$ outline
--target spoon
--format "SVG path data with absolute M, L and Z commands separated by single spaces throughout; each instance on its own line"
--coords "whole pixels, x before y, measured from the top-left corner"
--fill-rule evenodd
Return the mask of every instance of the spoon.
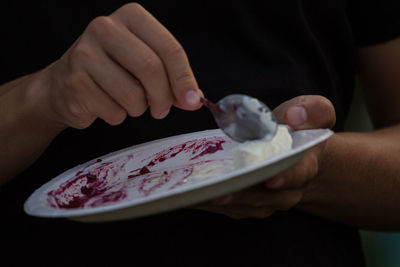
M 238 94 L 233 94 L 225 97 L 216 103 L 214 103 L 203 97 L 201 97 L 201 101 L 212 113 L 219 128 L 231 138 L 239 142 L 244 142 L 250 140 L 257 140 L 261 139 L 268 140 L 272 139 L 275 135 L 277 131 L 278 125 L 275 117 L 268 107 L 257 99 L 246 95 Z

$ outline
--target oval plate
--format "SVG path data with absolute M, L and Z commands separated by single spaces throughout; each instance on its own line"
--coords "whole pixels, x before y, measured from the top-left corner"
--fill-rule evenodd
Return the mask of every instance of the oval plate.
M 168 211 L 192 205 L 257 184 L 279 173 L 295 164 L 301 157 L 304 151 L 327 139 L 334 133 L 328 129 L 292 131 L 293 144 L 291 150 L 277 156 L 253 165 L 238 170 L 234 170 L 231 150 L 239 144 L 230 139 L 220 129 L 215 129 L 170 137 L 138 145 L 112 153 L 73 168 L 61 174 L 39 188 L 29 197 L 24 206 L 25 212 L 33 216 L 56 218 L 65 217 L 79 221 L 87 222 L 119 220 L 144 216 Z

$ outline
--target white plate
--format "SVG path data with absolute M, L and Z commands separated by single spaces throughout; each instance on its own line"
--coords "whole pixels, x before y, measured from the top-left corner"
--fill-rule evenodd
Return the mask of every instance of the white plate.
M 75 220 L 88 222 L 97 221 L 108 221 L 139 217 L 162 212 L 188 206 L 208 200 L 218 196 L 239 190 L 261 182 L 288 168 L 296 163 L 301 157 L 305 150 L 327 139 L 333 132 L 327 129 L 309 130 L 291 132 L 293 143 L 292 149 L 280 155 L 242 169 L 234 170 L 232 160 L 231 150 L 238 144 L 216 129 L 175 136 L 146 143 L 112 153 L 73 168 L 61 174 L 39 188 L 29 197 L 24 206 L 25 212 L 33 216 L 46 217 L 65 217 Z

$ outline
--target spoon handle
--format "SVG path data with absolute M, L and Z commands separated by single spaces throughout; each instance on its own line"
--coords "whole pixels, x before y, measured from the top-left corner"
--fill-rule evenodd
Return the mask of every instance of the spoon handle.
M 219 113 L 223 113 L 222 109 L 221 108 L 218 104 L 216 104 L 209 100 L 204 97 L 200 97 L 200 101 L 215 115 L 217 115 Z
M 214 106 L 216 105 L 209 100 L 204 97 L 201 96 L 200 99 L 201 103 L 203 104 L 208 108 L 212 107 L 210 106 Z

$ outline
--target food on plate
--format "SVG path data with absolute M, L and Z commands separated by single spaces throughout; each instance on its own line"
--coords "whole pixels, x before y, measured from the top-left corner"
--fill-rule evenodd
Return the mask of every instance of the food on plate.
M 276 156 L 285 152 L 291 149 L 293 141 L 291 136 L 287 127 L 280 125 L 274 138 L 270 140 L 257 140 L 247 141 L 238 145 L 232 150 L 233 158 L 234 165 L 236 169 L 242 168 L 262 161 Z

